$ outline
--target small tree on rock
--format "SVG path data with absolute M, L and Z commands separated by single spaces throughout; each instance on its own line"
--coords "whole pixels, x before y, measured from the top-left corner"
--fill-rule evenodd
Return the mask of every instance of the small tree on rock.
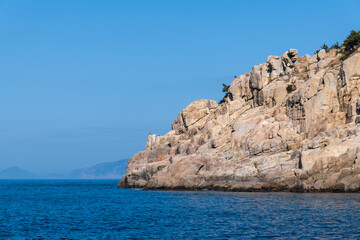
M 360 31 L 356 31 L 352 30 L 345 40 L 343 44 L 345 52 L 349 52 L 351 53 L 355 51 L 360 44 Z
M 330 50 L 335 49 L 339 49 L 340 47 L 339 43 L 337 42 L 333 44 L 330 48 Z
M 226 98 L 229 97 L 230 97 L 231 101 L 232 99 L 232 95 L 229 91 L 229 89 L 230 85 L 227 85 L 223 83 L 223 85 L 222 83 L 223 87 L 222 92 L 225 92 L 225 97 L 224 95 L 223 99 L 220 100 L 219 103 L 220 104 L 224 103 Z
M 321 47 L 321 49 L 323 49 L 327 52 L 331 51 L 330 50 L 328 46 L 324 43 Z

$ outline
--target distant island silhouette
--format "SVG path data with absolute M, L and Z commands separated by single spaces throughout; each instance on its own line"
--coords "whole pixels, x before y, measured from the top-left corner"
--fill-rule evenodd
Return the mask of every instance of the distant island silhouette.
M 126 171 L 126 166 L 129 159 L 123 159 L 117 161 L 100 163 L 93 166 L 77 169 L 65 174 L 51 174 L 44 176 L 39 176 L 20 168 L 15 166 L 7 168 L 1 171 L 0 172 L 0 179 L 120 179 L 124 175 Z

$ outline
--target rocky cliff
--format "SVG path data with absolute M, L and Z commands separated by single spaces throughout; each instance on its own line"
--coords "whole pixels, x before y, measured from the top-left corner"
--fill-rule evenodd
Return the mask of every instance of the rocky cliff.
M 182 110 L 172 124 L 172 130 L 163 136 L 149 135 L 145 150 L 136 154 L 129 160 L 126 173 L 118 187 L 158 189 L 210 189 L 239 191 L 360 191 L 360 51 L 354 51 L 344 62 L 334 49 L 327 53 L 324 49 L 313 55 L 298 56 L 298 50 L 291 49 L 280 56 L 268 56 L 266 63 L 253 67 L 252 71 L 238 77 L 230 85 L 225 101 L 219 105 L 213 100 L 199 100 L 192 103 Z

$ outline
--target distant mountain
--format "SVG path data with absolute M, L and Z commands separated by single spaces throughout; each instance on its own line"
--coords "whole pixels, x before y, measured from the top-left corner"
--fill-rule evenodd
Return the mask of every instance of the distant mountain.
M 22 169 L 18 167 L 11 167 L 4 170 L 0 171 L 0 179 L 35 179 L 39 178 L 39 177 Z
M 59 178 L 76 179 L 121 179 L 123 175 L 124 175 L 126 171 L 126 167 L 128 160 L 129 159 L 125 159 L 117 161 L 113 162 L 110 162 L 100 163 L 93 166 L 80 169 L 77 169 L 67 174 L 60 176 L 57 177 Z

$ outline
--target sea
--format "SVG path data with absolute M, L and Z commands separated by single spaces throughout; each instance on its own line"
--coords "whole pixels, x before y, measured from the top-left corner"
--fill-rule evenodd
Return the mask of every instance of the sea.
M 117 180 L 0 180 L 0 239 L 360 239 L 360 193 L 242 193 L 203 191 L 192 192 L 188 191 L 153 191 L 117 188 Z

